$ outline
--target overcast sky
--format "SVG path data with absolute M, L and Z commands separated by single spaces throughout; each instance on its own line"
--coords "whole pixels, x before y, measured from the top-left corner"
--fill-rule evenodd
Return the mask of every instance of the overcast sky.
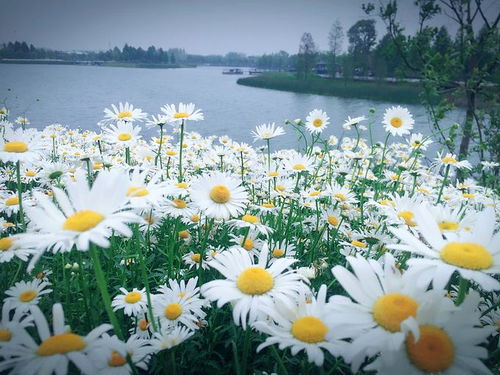
M 340 19 L 345 31 L 360 18 L 368 18 L 361 9 L 362 0 L 146 0 L 0 0 L 0 42 L 25 41 L 39 47 L 63 50 L 103 50 L 116 46 L 122 47 L 125 43 L 145 47 L 152 45 L 165 48 L 180 47 L 193 54 L 223 54 L 234 51 L 250 54 L 260 54 L 284 50 L 290 53 L 297 53 L 300 36 L 306 31 L 311 33 L 318 47 L 322 50 L 328 49 L 327 36 L 334 19 Z M 400 0 L 400 18 L 409 32 L 414 32 L 418 15 L 412 0 Z M 441 15 L 434 23 L 452 25 L 452 21 Z M 378 38 L 386 32 L 383 23 L 377 19 Z M 493 0 L 492 6 L 498 8 L 500 0 Z

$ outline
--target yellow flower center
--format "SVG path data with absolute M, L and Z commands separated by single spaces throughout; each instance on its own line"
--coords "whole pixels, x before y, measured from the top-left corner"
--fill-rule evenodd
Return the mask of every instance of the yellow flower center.
M 245 250 L 250 251 L 254 248 L 254 243 L 252 239 L 248 238 L 247 237 L 243 243 L 242 241 L 242 246 Z
M 25 173 L 25 175 L 28 177 L 32 177 L 36 176 L 36 171 L 28 170 Z
M 79 351 L 85 348 L 86 344 L 84 340 L 78 335 L 71 333 L 62 333 L 64 334 L 55 335 L 48 338 L 42 342 L 38 349 L 37 354 L 41 356 L 49 356 L 59 354 L 65 354 L 74 351 Z
M 22 292 L 19 296 L 19 300 L 22 302 L 29 302 L 33 300 L 37 295 L 37 292 L 34 290 L 29 290 Z
M 192 216 L 191 219 L 192 222 L 198 222 L 199 220 L 199 215 L 196 214 Z
M 378 298 L 375 302 L 372 309 L 374 320 L 385 329 L 391 332 L 400 332 L 400 323 L 411 316 L 415 317 L 417 312 L 418 304 L 416 300 L 406 295 L 398 293 L 390 293 Z
M 285 186 L 281 185 L 276 185 L 275 189 L 280 192 L 282 192 L 286 190 Z
M 264 203 L 263 202 L 262 207 L 267 208 L 273 208 L 275 207 L 274 204 L 270 203 Z
M 351 243 L 352 245 L 364 248 L 366 248 L 367 245 L 366 244 L 362 242 L 357 240 L 355 240 L 351 241 Z
M 255 224 L 259 222 L 259 218 L 256 216 L 251 215 L 247 214 L 245 214 L 244 216 L 243 214 L 242 221 L 244 221 L 253 224 Z
M 272 171 L 268 173 L 268 176 L 271 177 L 277 177 L 279 176 L 279 172 L 275 171 Z
M 397 117 L 392 117 L 390 121 L 391 126 L 395 128 L 400 128 L 403 124 L 401 118 Z
M 128 133 L 120 133 L 118 136 L 118 140 L 121 141 L 130 141 L 128 140 L 132 139 L 132 135 Z
M 347 199 L 345 195 L 341 193 L 338 193 L 333 196 L 337 198 L 341 201 L 346 201 L 346 199 Z
M 22 142 L 17 142 L 13 141 L 15 142 L 9 142 L 5 143 L 3 149 L 5 152 L 18 153 L 23 153 L 27 151 L 28 150 L 28 146 L 26 143 Z
M 276 249 L 272 252 L 272 256 L 275 258 L 279 258 L 283 256 L 285 253 L 286 252 L 282 249 L 278 249 L 280 248 Z
M 272 289 L 274 285 L 274 281 L 272 275 L 266 270 L 262 268 L 258 267 L 250 267 L 241 272 L 237 280 L 237 286 L 240 291 L 246 294 L 251 295 L 260 295 L 265 293 Z
M 129 292 L 125 297 L 125 302 L 130 304 L 134 304 L 141 300 L 142 296 L 141 293 L 134 291 L 133 292 Z
M 438 225 L 441 231 L 455 231 L 459 229 L 459 225 L 457 222 L 449 221 L 443 221 L 439 223 L 438 224 Z
M 475 243 L 459 242 L 451 242 L 446 245 L 443 248 L 440 252 L 441 259 L 446 263 L 462 268 L 474 270 L 481 270 L 490 268 L 493 263 L 493 258 L 489 251 L 484 246 Z
M 461 195 L 465 198 L 473 198 L 475 195 L 471 193 L 464 193 Z
M 185 201 L 177 199 L 175 199 L 174 201 L 173 199 L 173 203 L 174 203 L 176 208 L 181 209 L 183 209 L 187 207 L 187 205 Z
M 9 250 L 12 245 L 12 244 L 14 241 L 14 239 L 10 237 L 0 238 L 0 251 L 4 251 Z
M 142 319 L 138 322 L 138 326 L 140 330 L 145 331 L 148 327 L 148 323 L 146 319 Z
M 406 339 L 406 348 L 409 359 L 418 369 L 428 373 L 439 373 L 449 368 L 453 364 L 455 353 L 453 342 L 445 331 L 435 326 L 429 325 L 422 325 L 420 328 L 420 337 L 416 343 L 412 333 L 409 333 Z
M 195 253 L 191 255 L 191 260 L 197 263 L 200 263 L 201 259 L 201 255 L 199 253 Z
M 300 164 L 296 164 L 291 168 L 294 170 L 302 170 L 306 169 L 304 165 L 299 163 Z
M 317 196 L 321 194 L 321 191 L 312 191 L 314 192 L 310 192 L 309 195 L 310 196 L 312 197 Z
M 145 196 L 149 194 L 149 191 L 143 186 L 131 186 L 127 191 L 127 196 L 132 197 L 141 197 Z
M 131 112 L 129 111 L 124 111 L 120 112 L 117 116 L 119 118 L 131 118 L 133 116 Z
M 0 329 L 0 342 L 3 342 L 10 341 L 12 337 L 12 333 L 9 331 L 4 329 Z
M 321 127 L 323 125 L 323 121 L 321 119 L 317 118 L 313 121 L 313 126 L 317 128 Z
M 210 191 L 209 195 L 212 200 L 213 201 L 217 203 L 222 204 L 226 203 L 229 201 L 231 197 L 231 193 L 228 188 L 224 185 L 215 185 Z
M 328 216 L 327 220 L 330 225 L 334 226 L 338 226 L 339 224 L 339 219 L 337 217 L 333 216 Z
M 417 225 L 415 221 L 413 220 L 414 216 L 414 214 L 410 211 L 400 211 L 397 216 L 405 221 L 406 225 L 411 226 L 409 227 L 414 227 Z
M 126 358 L 125 358 L 115 351 L 112 351 L 112 353 L 111 357 L 108 361 L 108 365 L 111 367 L 120 367 L 126 364 L 127 362 Z
M 182 313 L 183 310 L 181 305 L 177 303 L 172 303 L 168 305 L 167 305 L 165 309 L 164 310 L 164 314 L 166 318 L 170 320 L 174 320 L 178 318 Z
M 173 117 L 176 119 L 180 119 L 189 117 L 189 114 L 185 112 L 178 112 L 173 115 Z
M 327 326 L 318 318 L 311 316 L 305 316 L 298 319 L 292 324 L 291 331 L 292 335 L 297 339 L 304 342 L 311 343 L 317 343 L 325 341 L 325 337 L 328 331 Z
M 104 216 L 97 212 L 90 210 L 81 210 L 83 211 L 78 211 L 66 219 L 63 225 L 63 229 L 68 230 L 74 231 L 81 232 L 87 231 L 95 227 L 104 220 Z
M 20 204 L 19 203 L 19 198 L 16 196 L 6 199 L 5 202 L 6 206 L 11 206 Z
M 441 159 L 443 163 L 448 164 L 453 164 L 457 163 L 457 160 L 455 158 L 451 157 L 445 157 Z
M 177 187 L 184 189 L 187 189 L 188 187 L 187 183 L 183 182 L 179 182 L 175 184 Z
M 179 236 L 181 239 L 185 239 L 189 238 L 189 231 L 187 230 L 181 230 L 183 231 L 179 231 Z

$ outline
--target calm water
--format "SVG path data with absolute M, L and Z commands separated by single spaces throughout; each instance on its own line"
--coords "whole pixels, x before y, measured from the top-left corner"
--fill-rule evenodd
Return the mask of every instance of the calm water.
M 223 68 L 215 67 L 206 67 L 179 69 L 151 69 L 78 66 L 22 65 L 0 64 L 0 105 L 4 100 L 11 113 L 11 119 L 24 114 L 31 120 L 31 125 L 40 128 L 52 123 L 59 123 L 72 127 L 97 130 L 97 122 L 102 119 L 103 109 L 113 103 L 128 101 L 150 114 L 157 114 L 161 106 L 168 103 L 192 102 L 202 109 L 205 115 L 205 121 L 198 123 L 190 123 L 188 130 L 195 130 L 204 135 L 227 135 L 238 141 L 252 142 L 251 131 L 255 126 L 265 122 L 283 123 L 285 119 L 305 118 L 310 110 L 317 108 L 325 110 L 332 119 L 325 135 L 341 136 L 343 131 L 341 125 L 348 115 L 353 116 L 367 115 L 370 107 L 376 108 L 375 140 L 384 140 L 384 131 L 380 124 L 385 108 L 396 104 L 391 102 L 373 101 L 284 92 L 236 85 L 236 80 L 242 76 L 221 75 Z M 425 109 L 418 105 L 408 105 L 416 121 L 415 131 L 429 135 L 431 130 Z M 289 129 L 286 135 L 275 140 L 273 144 L 279 147 L 294 147 L 297 138 Z M 447 123 L 460 122 L 462 111 L 455 111 L 447 118 Z

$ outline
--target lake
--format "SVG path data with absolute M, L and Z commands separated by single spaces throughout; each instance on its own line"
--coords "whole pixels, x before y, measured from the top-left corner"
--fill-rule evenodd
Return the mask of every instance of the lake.
M 376 122 L 374 126 L 374 139 L 380 142 L 386 136 L 381 124 L 384 109 L 397 103 L 284 92 L 237 85 L 236 80 L 243 76 L 222 74 L 223 67 L 207 67 L 172 69 L 150 69 L 84 66 L 0 64 L 0 106 L 5 105 L 9 108 L 11 120 L 24 115 L 30 119 L 31 125 L 40 128 L 53 123 L 60 123 L 67 126 L 93 130 L 98 130 L 96 123 L 102 119 L 104 107 L 127 101 L 149 113 L 155 115 L 160 112 L 160 107 L 166 103 L 192 102 L 204 112 L 206 120 L 198 123 L 189 123 L 188 130 L 197 131 L 204 135 L 227 135 L 236 140 L 252 143 L 251 130 L 261 123 L 272 122 L 282 125 L 286 119 L 305 118 L 310 110 L 317 108 L 325 110 L 330 117 L 330 124 L 324 135 L 345 135 L 354 136 L 354 131 L 343 133 L 342 124 L 348 116 L 367 115 L 370 107 L 376 109 Z M 424 107 L 419 105 L 404 105 L 410 110 L 416 120 L 414 131 L 429 134 L 431 127 Z M 286 127 L 287 134 L 272 141 L 275 147 L 295 147 L 297 137 Z M 449 114 L 444 127 L 463 118 L 463 110 L 455 110 Z M 155 130 L 143 131 L 143 135 L 153 135 Z

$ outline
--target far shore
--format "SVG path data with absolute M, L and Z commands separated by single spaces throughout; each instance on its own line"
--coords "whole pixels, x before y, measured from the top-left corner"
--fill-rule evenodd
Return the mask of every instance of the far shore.
M 143 68 L 160 69 L 190 68 L 194 68 L 197 66 L 193 64 L 174 64 L 154 63 L 150 63 L 111 61 L 74 61 L 64 60 L 42 59 L 0 59 L 0 63 L 5 64 L 14 64 L 57 65 L 67 65 L 90 66 L 113 67 Z

